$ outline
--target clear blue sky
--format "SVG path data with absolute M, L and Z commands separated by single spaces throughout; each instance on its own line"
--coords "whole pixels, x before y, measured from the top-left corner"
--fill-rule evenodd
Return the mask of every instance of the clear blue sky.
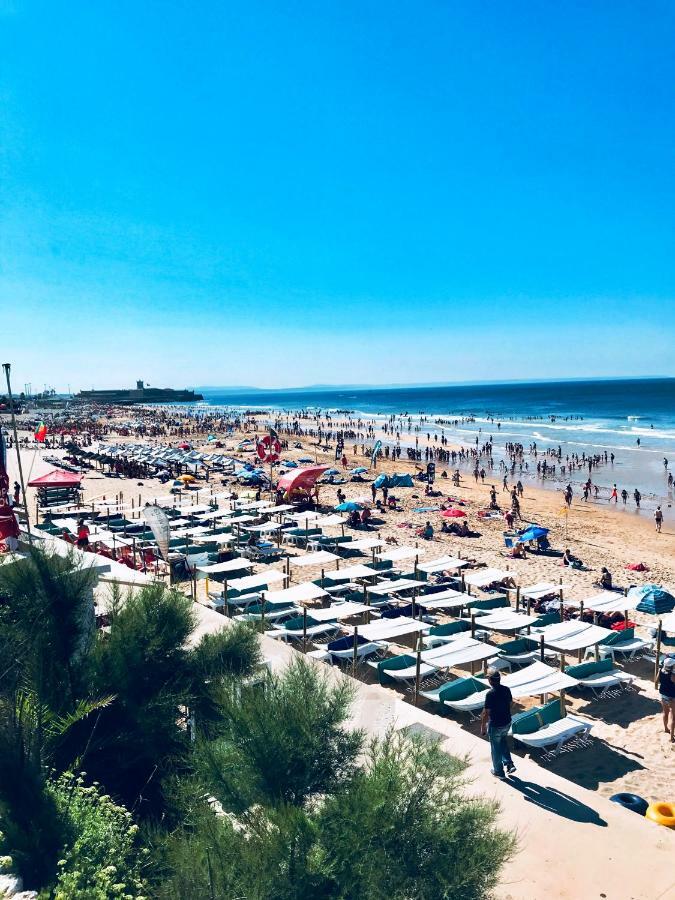
M 63 3 L 0 0 L 0 348 L 19 385 L 123 386 L 143 377 L 153 385 L 248 384 L 282 386 L 321 382 L 392 382 L 671 373 L 675 370 L 675 5 L 671 2 L 397 2 L 210 2 L 126 0 Z

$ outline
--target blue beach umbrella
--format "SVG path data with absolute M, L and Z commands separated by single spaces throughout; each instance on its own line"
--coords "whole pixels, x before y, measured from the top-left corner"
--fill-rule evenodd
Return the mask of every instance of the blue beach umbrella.
M 548 533 L 548 529 L 537 526 L 531 526 L 522 531 L 518 538 L 518 543 L 524 543 L 538 539 L 547 536 Z
M 357 502 L 353 501 L 346 501 L 339 504 L 334 507 L 335 511 L 342 512 L 351 512 L 361 510 L 363 507 L 363 505 Z
M 354 475 L 357 474 L 362 474 L 367 472 L 368 470 L 367 468 L 360 466 L 350 470 L 350 474 Z
M 313 458 L 309 456 L 303 456 L 299 458 L 299 462 L 304 463 L 310 463 L 315 462 Z
M 638 587 L 634 587 L 629 590 L 628 596 L 632 598 L 638 598 L 640 601 L 636 608 L 639 611 L 655 615 L 659 615 L 671 612 L 675 607 L 675 597 L 670 593 L 658 585 L 652 584 L 648 584 Z
M 340 474 L 338 469 L 332 468 L 330 468 L 324 472 L 324 475 L 330 476 L 332 475 L 336 475 Z
M 298 464 L 294 461 L 290 460 L 286 461 L 282 461 L 281 465 L 287 468 L 297 468 Z

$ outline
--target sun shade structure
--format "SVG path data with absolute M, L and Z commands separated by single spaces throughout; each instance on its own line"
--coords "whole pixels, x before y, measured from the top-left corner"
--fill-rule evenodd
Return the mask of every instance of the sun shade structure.
M 320 587 L 310 582 L 292 586 L 286 589 L 269 592 L 264 592 L 265 602 L 278 603 L 292 603 L 296 604 L 310 601 L 329 596 L 327 592 Z M 312 618 L 316 611 L 312 610 Z
M 373 641 L 386 640 L 392 641 L 410 634 L 424 631 L 429 628 L 428 624 L 412 618 L 403 616 L 395 619 L 383 620 L 359 627 L 358 630 L 359 636 Z
M 445 644 L 422 652 L 420 659 L 439 668 L 451 668 L 486 659 L 499 655 L 498 647 L 488 645 L 468 636 L 460 636 L 449 644 Z
M 331 467 L 322 465 L 293 470 L 282 475 L 278 480 L 277 489 L 290 493 L 294 491 L 302 491 L 309 492 L 321 475 Z
M 673 613 L 662 617 L 661 623 L 662 631 L 669 633 L 675 633 L 675 613 Z
M 217 563 L 197 566 L 197 571 L 208 575 L 213 575 L 225 573 L 231 571 L 239 571 L 243 569 L 250 569 L 253 565 L 247 558 L 240 557 L 228 561 Z
M 518 671 L 502 677 L 501 683 L 509 687 L 514 697 L 534 696 L 562 691 L 576 686 L 579 681 L 559 670 L 542 662 L 537 661 L 523 668 Z
M 625 596 L 621 593 L 609 591 L 604 591 L 583 600 L 573 599 L 568 599 L 564 600 L 564 605 L 578 608 L 583 604 L 585 610 L 595 612 L 623 612 L 635 609 L 640 602 L 640 598 L 635 596 Z
M 371 607 L 364 604 L 347 601 L 346 603 L 334 604 L 331 607 L 319 609 L 311 609 L 310 614 L 312 619 L 318 622 L 330 622 L 345 618 L 363 614 L 371 611 Z
M 569 589 L 570 585 L 564 584 L 557 584 L 546 582 L 541 582 L 522 589 L 521 594 L 522 597 L 536 600 L 554 594 L 558 594 L 562 591 Z
M 380 554 L 379 558 L 384 561 L 388 561 L 395 562 L 417 557 L 422 555 L 427 552 L 427 548 L 417 548 L 410 546 L 404 546 L 388 550 Z
M 388 581 L 375 585 L 366 587 L 367 592 L 377 595 L 386 595 L 400 592 L 400 591 L 423 587 L 426 586 L 426 582 L 413 579 L 400 579 L 395 581 Z
M 344 549 L 360 551 L 366 551 L 379 548 L 386 545 L 382 540 L 371 538 L 365 538 L 357 541 L 350 542 L 347 546 L 346 544 Z
M 581 621 L 570 621 L 551 625 L 543 629 L 540 634 L 523 636 L 529 640 L 535 642 L 541 642 L 542 637 L 545 645 L 553 649 L 563 652 L 571 652 L 598 644 L 615 633 L 609 629 Z
M 339 573 L 334 573 L 334 575 L 339 574 L 340 580 L 357 580 L 372 577 L 376 577 L 379 573 L 373 569 L 364 565 L 357 565 L 359 564 L 339 570 Z
M 495 568 L 485 568 L 479 569 L 474 572 L 470 572 L 463 577 L 466 584 L 477 587 L 486 587 L 493 583 L 499 582 L 511 576 L 509 572 Z
M 340 557 L 332 553 L 325 551 L 319 551 L 314 553 L 310 553 L 303 556 L 289 557 L 289 564 L 302 567 L 311 566 L 324 566 L 327 564 L 332 563 L 340 559 Z
M 501 677 L 501 684 L 509 688 L 514 699 L 530 696 L 536 696 L 563 691 L 578 685 L 578 680 L 542 662 L 535 662 L 530 665 Z M 471 708 L 478 709 L 483 705 L 490 686 L 485 680 L 485 690 L 471 695 Z
M 418 564 L 418 569 L 423 572 L 431 574 L 448 570 L 455 570 L 469 565 L 469 561 L 449 556 L 443 556 L 433 560 L 428 561 Z
M 528 627 L 536 622 L 539 617 L 514 612 L 509 609 L 502 609 L 480 617 L 478 621 L 478 625 L 481 629 L 485 628 L 489 630 L 501 631 L 506 632 Z
M 340 526 L 346 523 L 347 519 L 342 516 L 332 514 L 321 517 L 315 521 L 315 527 L 327 528 L 332 527 Z
M 80 474 L 67 472 L 62 470 L 55 469 L 48 473 L 32 480 L 28 484 L 29 487 L 45 488 L 50 487 L 54 488 L 79 486 L 84 476 Z
M 257 525 L 249 525 L 245 526 L 245 530 L 249 532 L 262 534 L 279 531 L 282 526 L 278 523 L 273 523 L 270 522 Z
M 241 590 L 247 588 L 253 588 L 276 583 L 285 579 L 284 574 L 278 570 L 274 569 L 270 569 L 256 574 L 228 581 L 228 588 L 236 590 Z
M 431 610 L 436 609 L 449 609 L 461 607 L 472 600 L 467 594 L 454 590 L 450 589 L 445 591 L 425 595 L 418 597 L 416 601 L 417 605 L 425 609 Z

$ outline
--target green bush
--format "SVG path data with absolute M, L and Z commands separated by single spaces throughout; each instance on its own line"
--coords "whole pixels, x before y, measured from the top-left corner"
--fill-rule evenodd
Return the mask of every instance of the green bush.
M 52 797 L 58 811 L 66 843 L 58 864 L 56 883 L 50 890 L 43 891 L 43 896 L 61 900 L 145 900 L 149 892 L 142 873 L 147 851 L 139 848 L 137 838 L 138 826 L 134 824 L 130 814 L 93 786 L 86 786 L 83 778 L 67 773 L 47 783 L 46 791 Z

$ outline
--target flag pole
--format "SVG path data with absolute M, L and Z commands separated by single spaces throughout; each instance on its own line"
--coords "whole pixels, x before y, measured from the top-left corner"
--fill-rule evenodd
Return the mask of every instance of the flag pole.
M 4 363 L 3 368 L 5 372 L 8 394 L 14 439 L 18 465 L 19 475 L 23 498 L 25 511 L 27 533 L 29 546 L 32 547 L 32 536 L 30 528 L 29 513 L 20 452 L 12 391 L 11 390 L 10 375 L 11 363 Z

